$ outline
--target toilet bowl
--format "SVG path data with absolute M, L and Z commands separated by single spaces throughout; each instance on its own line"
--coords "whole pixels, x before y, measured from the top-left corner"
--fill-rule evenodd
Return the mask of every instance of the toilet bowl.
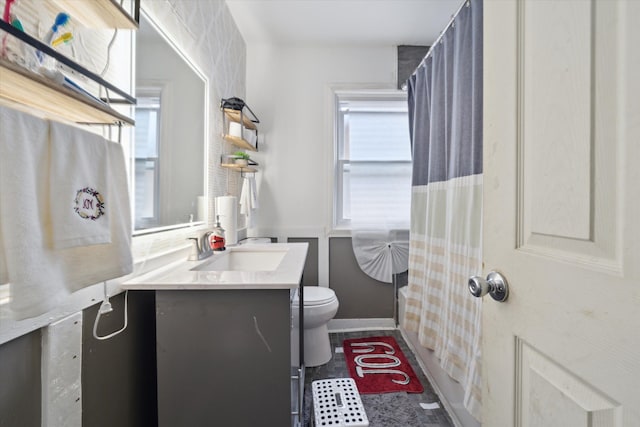
M 339 303 L 334 291 L 330 288 L 318 286 L 305 286 L 303 289 L 303 297 L 304 301 L 303 314 L 304 360 L 305 366 L 310 367 L 320 366 L 331 360 L 332 355 L 327 324 L 336 314 L 339 306 Z M 297 316 L 299 316 L 299 297 L 297 291 L 292 304 L 292 308 L 294 319 L 294 324 L 299 324 Z

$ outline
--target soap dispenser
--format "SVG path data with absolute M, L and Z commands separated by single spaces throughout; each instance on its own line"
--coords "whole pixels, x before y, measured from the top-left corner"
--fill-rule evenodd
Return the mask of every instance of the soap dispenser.
M 216 224 L 210 237 L 210 244 L 211 248 L 215 251 L 225 251 L 225 237 L 224 230 L 221 226 L 219 220 L 219 214 L 216 218 Z

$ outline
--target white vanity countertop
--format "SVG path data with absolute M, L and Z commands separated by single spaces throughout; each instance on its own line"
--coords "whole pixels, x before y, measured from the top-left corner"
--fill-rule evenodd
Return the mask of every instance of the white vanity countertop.
M 300 283 L 308 249 L 308 243 L 274 243 L 236 246 L 228 247 L 224 252 L 215 252 L 212 256 L 200 261 L 177 261 L 166 266 L 137 277 L 122 284 L 122 289 L 143 290 L 221 290 L 244 289 L 290 289 L 297 288 Z M 240 266 L 228 267 L 235 256 L 248 256 L 257 261 L 248 268 Z M 263 270 L 256 266 L 261 262 L 261 258 L 278 265 L 268 266 Z M 278 262 L 270 261 L 275 258 L 282 258 Z

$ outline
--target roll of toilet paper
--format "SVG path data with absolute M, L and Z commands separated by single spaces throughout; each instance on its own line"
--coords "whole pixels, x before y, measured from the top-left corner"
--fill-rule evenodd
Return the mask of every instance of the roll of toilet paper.
M 242 126 L 240 123 L 236 122 L 230 122 L 229 125 L 229 135 L 232 136 L 236 137 L 241 138 L 243 137 L 243 133 Z
M 215 208 L 216 216 L 219 216 L 220 225 L 225 231 L 225 235 L 226 245 L 232 245 L 237 244 L 237 197 L 233 196 L 221 196 L 215 198 Z

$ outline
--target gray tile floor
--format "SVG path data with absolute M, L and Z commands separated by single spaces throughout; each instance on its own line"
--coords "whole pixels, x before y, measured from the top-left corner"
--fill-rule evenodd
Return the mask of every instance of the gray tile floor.
M 436 427 L 453 426 L 452 422 L 417 362 L 415 357 L 403 338 L 400 332 L 396 330 L 384 330 L 380 331 L 367 331 L 330 334 L 333 356 L 332 360 L 323 366 L 305 369 L 305 427 L 311 426 L 312 410 L 313 405 L 312 400 L 311 384 L 313 380 L 350 377 L 344 354 L 335 352 L 335 347 L 342 347 L 344 339 L 376 336 L 393 336 L 410 363 L 414 371 L 420 380 L 424 388 L 423 393 L 396 393 L 368 394 L 360 395 L 368 418 L 370 427 Z M 431 410 L 422 408 L 419 403 L 432 403 L 438 401 L 440 408 Z

